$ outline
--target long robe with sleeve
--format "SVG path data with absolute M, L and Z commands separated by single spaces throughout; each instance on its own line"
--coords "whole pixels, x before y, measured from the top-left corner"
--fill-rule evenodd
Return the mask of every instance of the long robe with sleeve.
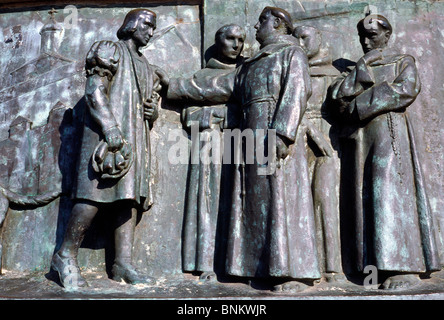
M 308 143 L 309 151 L 309 168 L 312 173 L 311 182 L 313 194 L 317 235 L 318 251 L 321 263 L 321 271 L 329 273 L 343 273 L 342 265 L 340 235 L 339 208 L 340 167 L 339 150 L 336 128 L 328 112 L 327 92 L 332 81 L 340 75 L 339 71 L 331 65 L 331 58 L 328 51 L 321 50 L 319 54 L 309 60 L 312 86 L 312 94 L 308 102 L 303 121 L 308 122 L 311 128 L 309 136 L 318 135 L 332 148 L 332 154 L 328 156 L 319 156 L 316 152 L 316 147 Z
M 244 153 L 245 166 L 239 166 L 236 172 L 227 248 L 226 272 L 231 275 L 250 277 L 283 277 L 316 279 L 320 277 L 319 265 L 316 248 L 312 197 L 309 182 L 306 156 L 299 153 L 307 150 L 298 135 L 302 134 L 298 129 L 311 91 L 311 86 L 306 55 L 293 36 L 278 36 L 263 44 L 259 52 L 247 60 L 234 72 L 223 77 L 197 80 L 178 79 L 170 83 L 167 97 L 175 99 L 189 98 L 204 101 L 227 101 L 233 94 L 242 107 L 243 114 L 241 128 L 245 131 L 252 128 L 255 140 L 251 153 Z M 257 145 L 262 144 L 266 151 L 267 145 L 256 129 L 274 129 L 276 133 L 291 142 L 290 153 L 287 158 L 278 161 L 278 166 L 273 174 L 264 174 L 264 166 L 257 162 Z M 242 147 L 247 150 L 249 146 L 243 143 Z M 247 158 L 254 159 L 250 163 Z
M 226 194 L 229 190 L 233 167 L 229 165 L 222 164 L 222 148 L 217 152 L 212 149 L 204 149 L 209 145 L 217 147 L 213 140 L 214 135 L 222 144 L 223 140 L 223 129 L 236 126 L 239 119 L 239 108 L 232 103 L 214 105 L 192 106 L 185 109 L 182 114 L 185 127 L 190 129 L 193 124 L 198 126 L 199 132 L 192 146 L 192 157 L 199 159 L 199 163 L 194 163 L 192 158 L 189 167 L 187 182 L 187 190 L 183 231 L 182 260 L 183 270 L 188 272 L 197 271 L 204 272 L 217 271 L 221 269 L 219 259 L 214 258 L 223 252 L 223 248 L 219 243 L 216 247 L 216 238 L 220 238 L 223 233 L 226 210 L 225 205 L 219 206 L 220 199 L 229 200 Z M 197 79 L 207 77 L 221 76 L 231 72 L 236 68 L 236 64 L 225 64 L 212 57 L 205 68 L 195 73 L 193 77 Z
M 84 127 L 78 163 L 78 174 L 73 196 L 77 199 L 85 199 L 105 203 L 109 203 L 119 200 L 133 200 L 147 208 L 151 203 L 149 183 L 149 165 L 150 161 L 149 146 L 149 127 L 144 119 L 143 101 L 151 98 L 155 75 L 153 69 L 144 56 L 130 50 L 124 42 L 99 41 L 94 43 L 87 55 L 86 62 L 87 80 L 85 94 L 87 105 L 84 116 Z M 132 147 L 134 161 L 126 174 L 122 178 L 108 179 L 102 179 L 99 174 L 94 171 L 91 160 L 94 150 L 100 141 L 104 140 L 104 131 L 117 126 L 120 130 L 123 137 Z M 99 77 L 102 81 L 98 81 Z
M 344 254 L 351 259 L 346 264 L 349 272 L 355 270 L 362 271 L 366 265 L 375 265 L 378 270 L 406 272 L 421 272 L 440 269 L 435 236 L 435 223 L 431 213 L 415 145 L 414 133 L 406 108 L 413 103 L 420 91 L 420 81 L 414 59 L 411 55 L 397 54 L 386 48 L 381 59 L 370 64 L 366 63 L 366 55 L 358 61 L 356 67 L 344 78 L 338 79 L 332 86 L 332 96 L 340 110 L 342 145 L 342 215 L 344 243 L 348 245 Z

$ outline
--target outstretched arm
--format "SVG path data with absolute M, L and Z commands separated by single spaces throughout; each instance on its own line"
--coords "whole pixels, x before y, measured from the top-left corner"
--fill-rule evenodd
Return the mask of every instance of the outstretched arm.
M 167 98 L 173 100 L 183 100 L 196 102 L 219 103 L 225 103 L 229 101 L 233 94 L 234 85 L 236 70 L 227 74 L 213 76 L 197 77 L 195 76 L 189 79 L 179 78 L 174 78 L 170 79 L 168 89 Z

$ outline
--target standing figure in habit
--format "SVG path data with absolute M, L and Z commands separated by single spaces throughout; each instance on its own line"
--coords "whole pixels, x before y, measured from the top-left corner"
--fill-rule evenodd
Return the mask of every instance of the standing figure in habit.
M 239 166 L 241 179 L 235 179 L 235 183 L 240 182 L 242 186 L 235 186 L 228 234 L 226 271 L 229 275 L 267 279 L 274 281 L 276 291 L 300 291 L 308 286 L 301 280 L 312 280 L 321 278 L 316 246 L 314 213 L 310 187 L 308 180 L 308 170 L 306 158 L 298 153 L 305 152 L 305 146 L 296 135 L 306 133 L 298 131 L 311 91 L 311 87 L 307 56 L 292 34 L 293 28 L 290 14 L 283 9 L 267 6 L 262 12 L 256 25 L 256 38 L 261 45 L 260 50 L 229 75 L 208 79 L 173 79 L 169 83 L 168 98 L 175 99 L 190 98 L 197 101 L 222 102 L 234 97 L 242 109 L 241 130 L 252 132 L 254 140 L 243 144 L 245 166 Z M 264 150 L 271 140 L 273 146 L 268 152 L 268 161 L 263 162 Z
M 192 145 L 192 159 L 196 156 L 197 162 L 190 162 L 187 184 L 187 194 L 183 235 L 183 270 L 189 272 L 200 272 L 200 280 L 210 280 L 215 279 L 217 270 L 223 268 L 215 257 L 222 257 L 224 248 L 223 237 L 227 209 L 223 206 L 226 202 L 230 202 L 230 196 L 233 165 L 222 163 L 223 148 L 219 150 L 205 149 L 205 145 L 211 143 L 215 134 L 222 147 L 223 140 L 223 129 L 238 127 L 240 119 L 239 107 L 231 101 L 223 104 L 212 104 L 194 105 L 183 110 L 183 118 L 185 127 L 193 132 L 192 125 L 196 126 L 197 136 L 192 140 L 199 142 Z M 237 25 L 232 24 L 221 27 L 215 34 L 215 46 L 216 56 L 211 58 L 204 69 L 200 70 L 194 75 L 195 79 L 225 75 L 233 71 L 243 60 L 241 54 L 246 35 L 244 29 Z
M 112 269 L 113 279 L 117 281 L 123 280 L 130 284 L 154 282 L 154 279 L 135 268 L 132 263 L 132 250 L 137 211 L 146 211 L 152 204 L 149 182 L 150 152 L 149 140 L 151 126 L 158 116 L 158 94 L 153 88 L 160 88 L 158 73 L 163 71 L 150 64 L 139 50 L 148 44 L 156 27 L 156 13 L 146 9 L 134 9 L 127 14 L 117 34 L 119 41 L 100 41 L 93 44 L 86 58 L 87 79 L 85 93 L 87 105 L 84 117 L 84 128 L 78 162 L 78 174 L 73 196 L 76 200 L 61 248 L 53 257 L 51 266 L 59 275 L 62 284 L 66 287 L 82 287 L 88 285 L 80 273 L 77 260 L 78 250 L 86 232 L 99 209 L 115 212 L 116 226 L 115 233 L 115 259 Z M 110 215 L 114 212 L 105 212 Z
M 440 269 L 433 219 L 425 190 L 424 182 L 415 144 L 414 132 L 407 109 L 415 100 L 420 91 L 421 85 L 414 57 L 400 53 L 388 44 L 392 31 L 392 27 L 387 19 L 381 15 L 369 15 L 358 23 L 357 27 L 364 55 L 357 63 L 355 68 L 346 77 L 340 78 L 332 84 L 332 97 L 337 103 L 337 111 L 341 120 L 342 154 L 342 202 L 341 210 L 344 214 L 344 235 L 351 246 L 346 252 L 350 260 L 352 270 L 361 271 L 368 265 L 373 265 L 388 277 L 383 284 L 384 290 L 410 287 L 420 282 L 419 273 Z
M 310 72 L 312 84 L 312 94 L 308 102 L 303 121 L 307 129 L 309 152 L 309 166 L 312 172 L 311 182 L 317 229 L 317 240 L 323 278 L 329 282 L 344 281 L 345 277 L 342 270 L 339 213 L 340 160 L 338 155 L 339 145 L 336 127 L 331 125 L 333 120 L 328 112 L 327 90 L 334 79 L 340 75 L 337 69 L 333 67 L 331 56 L 327 49 L 321 48 L 322 40 L 322 34 L 318 29 L 310 26 L 297 26 L 292 34 L 300 41 L 301 46 L 306 52 L 309 60 Z

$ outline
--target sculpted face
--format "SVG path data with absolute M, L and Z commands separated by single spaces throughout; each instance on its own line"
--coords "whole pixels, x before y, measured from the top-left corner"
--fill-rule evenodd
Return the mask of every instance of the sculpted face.
M 156 17 L 150 14 L 141 14 L 135 31 L 132 36 L 133 41 L 135 42 L 138 47 L 142 47 L 146 46 L 152 37 L 156 28 Z
M 245 37 L 245 33 L 240 27 L 236 26 L 232 26 L 225 31 L 221 36 L 218 41 L 219 60 L 226 63 L 234 63 L 237 59 L 243 49 Z
M 264 11 L 266 12 L 262 12 L 257 23 L 254 27 L 257 31 L 256 32 L 256 39 L 259 43 L 263 43 L 269 36 L 273 35 L 275 31 L 275 27 L 276 19 L 271 13 L 270 11 Z
M 359 32 L 361 46 L 362 46 L 364 53 L 366 53 L 372 50 L 386 47 L 390 37 L 390 32 L 383 29 L 374 19 L 364 28 Z
M 294 32 L 293 35 L 298 39 L 301 46 L 305 51 L 308 57 L 311 58 L 318 54 L 320 50 L 321 44 L 321 37 L 319 31 L 315 28 L 311 27 L 307 27 L 301 26 L 303 27 L 297 27 Z

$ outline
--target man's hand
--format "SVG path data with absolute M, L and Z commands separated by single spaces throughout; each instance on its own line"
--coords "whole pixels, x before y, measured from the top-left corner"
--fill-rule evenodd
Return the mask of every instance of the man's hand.
M 364 62 L 366 65 L 370 65 L 375 62 L 382 59 L 383 58 L 382 49 L 374 49 L 365 54 L 362 58 Z
M 332 157 L 333 155 L 333 150 L 331 146 L 327 141 L 325 137 L 324 138 L 322 134 L 310 134 L 311 139 L 314 141 L 317 147 L 323 156 Z
M 332 157 L 333 155 L 333 149 L 330 144 L 327 140 L 323 133 L 310 122 L 309 121 L 305 121 L 305 123 L 307 127 L 307 133 L 310 138 L 314 142 L 321 153 L 323 157 Z
M 153 93 L 153 96 L 145 102 L 144 103 L 144 119 L 147 120 L 153 120 L 157 119 L 158 115 L 158 109 L 159 97 L 157 93 Z
M 104 131 L 105 139 L 108 145 L 109 150 L 113 151 L 113 152 L 121 149 L 123 145 L 123 138 L 120 130 L 117 125 L 113 127 Z
M 284 141 L 285 138 L 282 138 L 278 135 L 276 135 L 276 151 L 277 159 L 284 159 L 288 156 L 289 152 L 289 142 Z
M 162 87 L 163 88 L 168 88 L 169 84 L 169 77 L 167 73 L 163 70 L 162 69 L 157 67 L 155 70 L 155 74 L 157 75 L 159 79 L 159 83 Z M 159 91 L 161 90 L 156 90 Z

